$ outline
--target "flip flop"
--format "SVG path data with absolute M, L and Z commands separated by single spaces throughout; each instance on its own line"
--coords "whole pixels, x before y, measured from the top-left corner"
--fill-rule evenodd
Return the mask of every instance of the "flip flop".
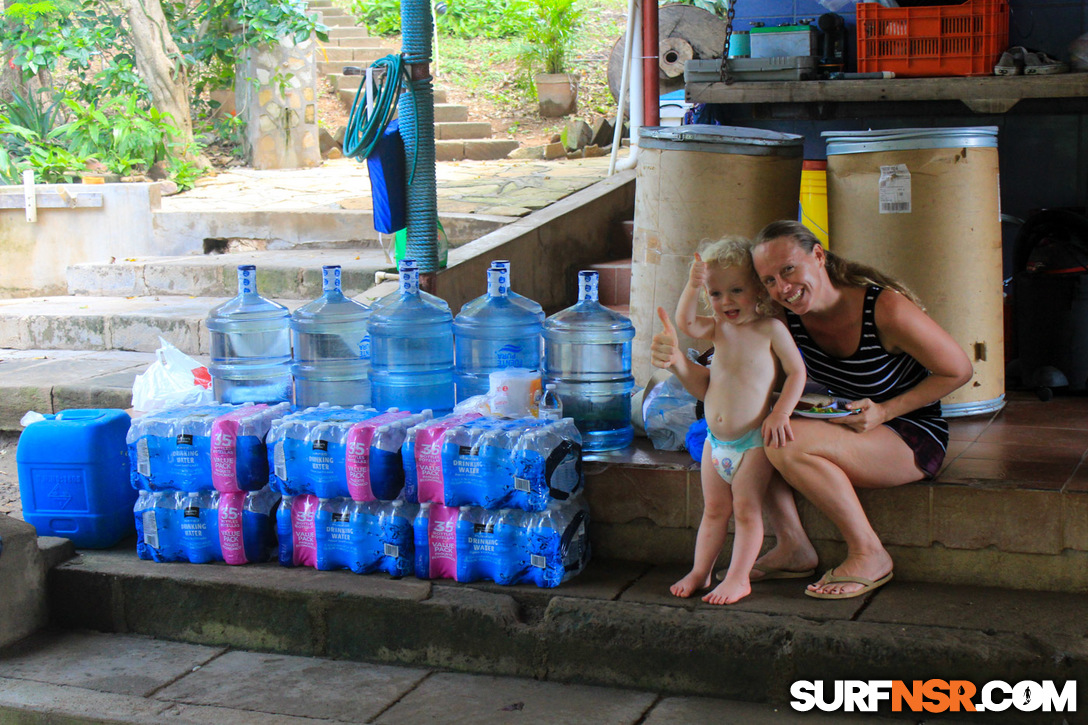
M 861 577 L 833 575 L 834 569 L 829 569 L 816 584 L 821 586 L 826 584 L 843 583 L 854 583 L 863 585 L 859 590 L 849 592 L 832 594 L 819 592 L 806 589 L 805 594 L 814 598 L 831 600 L 855 598 L 872 592 L 886 584 L 893 578 L 893 572 L 889 571 L 886 575 L 876 580 L 871 580 Z
M 763 575 L 757 579 L 751 579 L 752 584 L 761 581 L 806 578 L 815 575 L 815 569 L 811 569 L 803 571 L 767 568 L 753 566 L 751 570 L 763 572 Z M 715 580 L 722 581 L 725 577 L 728 569 L 720 569 L 715 574 Z

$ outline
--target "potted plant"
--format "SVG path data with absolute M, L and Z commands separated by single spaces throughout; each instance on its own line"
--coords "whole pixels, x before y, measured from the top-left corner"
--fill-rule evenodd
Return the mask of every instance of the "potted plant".
M 577 75 L 568 72 L 567 61 L 574 48 L 575 33 L 579 29 L 583 16 L 583 10 L 576 5 L 577 0 L 530 0 L 530 20 L 524 35 L 520 54 L 523 64 L 532 75 L 538 98 L 540 115 L 548 117 L 561 117 L 574 112 L 577 104 Z

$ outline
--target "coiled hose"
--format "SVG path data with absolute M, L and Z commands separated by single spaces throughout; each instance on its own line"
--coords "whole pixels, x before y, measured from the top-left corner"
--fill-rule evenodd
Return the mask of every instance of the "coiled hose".
M 408 82 L 407 72 L 402 56 L 390 54 L 377 60 L 370 65 L 375 71 L 385 70 L 384 78 L 376 82 L 377 90 L 372 112 L 368 114 L 366 100 L 366 79 L 365 74 L 361 81 L 350 110 L 345 136 L 343 149 L 346 156 L 352 157 L 361 162 L 370 156 L 391 120 L 401 95 L 402 81 Z M 413 184 L 416 160 L 413 155 L 412 170 L 408 184 Z

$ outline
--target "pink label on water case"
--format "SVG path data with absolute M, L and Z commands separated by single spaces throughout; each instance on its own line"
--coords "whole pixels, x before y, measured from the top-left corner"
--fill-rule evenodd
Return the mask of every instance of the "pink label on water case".
M 223 493 L 219 498 L 218 513 L 219 539 L 224 560 L 228 565 L 239 565 L 248 563 L 244 548 L 243 523 L 243 515 L 246 493 L 242 492 Z
M 369 465 L 370 446 L 377 429 L 381 426 L 411 415 L 408 411 L 384 413 L 368 420 L 356 423 L 349 429 L 346 440 L 346 472 L 349 494 L 354 501 L 376 501 L 371 489 Z
M 417 473 L 418 497 L 419 502 L 444 503 L 444 482 L 442 466 L 442 449 L 446 431 L 482 416 L 476 412 L 459 415 L 443 418 L 440 422 L 417 431 L 415 441 L 415 453 Z
M 316 567 L 316 542 L 315 517 L 319 502 L 318 496 L 310 495 L 301 495 L 294 498 L 292 506 L 291 517 L 293 544 L 293 564 L 297 566 L 302 565 Z
M 430 558 L 429 578 L 441 578 L 456 579 L 457 571 L 457 554 L 456 527 L 459 511 L 458 507 L 448 507 L 438 504 L 432 504 L 429 509 L 428 522 L 428 542 Z
M 237 440 L 240 420 L 251 415 L 257 410 L 268 407 L 264 404 L 244 406 L 243 409 L 218 417 L 213 423 L 211 434 L 211 457 L 212 483 L 216 490 L 222 493 L 232 493 L 241 491 L 237 478 Z

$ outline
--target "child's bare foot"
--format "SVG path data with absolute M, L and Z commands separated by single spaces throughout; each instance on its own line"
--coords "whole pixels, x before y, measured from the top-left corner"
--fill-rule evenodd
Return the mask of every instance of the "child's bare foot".
M 684 577 L 670 587 L 670 591 L 674 596 L 685 598 L 692 596 L 698 590 L 707 588 L 711 585 L 710 574 L 700 577 L 697 572 L 691 571 Z
M 710 604 L 719 605 L 732 604 L 751 594 L 750 582 L 745 577 L 738 577 L 732 578 L 727 575 L 724 581 L 711 592 L 704 596 L 702 600 Z

